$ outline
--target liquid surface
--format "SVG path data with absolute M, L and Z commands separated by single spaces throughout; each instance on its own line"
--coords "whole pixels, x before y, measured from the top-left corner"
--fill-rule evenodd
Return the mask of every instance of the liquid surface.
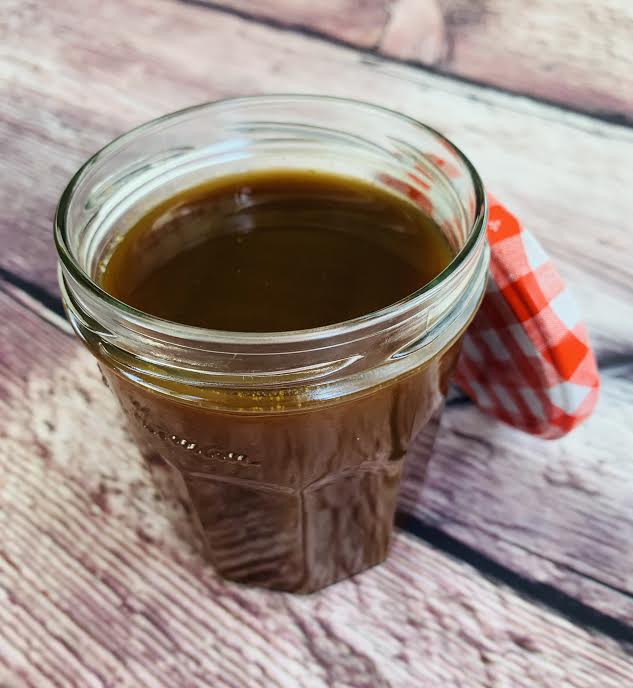
M 167 200 L 144 216 L 126 233 L 109 258 L 102 279 L 103 288 L 117 298 L 147 313 L 180 323 L 214 329 L 256 332 L 288 331 L 329 325 L 364 315 L 405 298 L 437 276 L 452 260 L 452 252 L 438 225 L 413 204 L 371 184 L 344 177 L 306 171 L 279 170 L 224 177 L 186 191 Z
M 186 404 L 171 395 L 167 385 L 159 393 L 143 384 L 143 376 L 126 377 L 102 361 L 103 375 L 120 400 L 130 428 L 159 486 L 192 514 L 208 559 L 225 578 L 281 590 L 311 592 L 381 562 L 387 556 L 399 483 L 407 452 L 414 441 L 415 475 L 423 475 L 452 369 L 460 349 L 457 343 L 416 370 L 362 394 L 309 408 L 242 413 L 229 407 Z M 102 285 L 116 297 L 151 314 L 188 324 L 237 331 L 282 331 L 326 325 L 363 315 L 404 298 L 434 278 L 451 260 L 450 248 L 436 225 L 417 207 L 388 192 L 354 180 L 318 174 L 279 171 L 221 179 L 171 198 L 147 214 L 119 242 L 106 265 Z M 259 395 L 257 388 L 242 393 Z

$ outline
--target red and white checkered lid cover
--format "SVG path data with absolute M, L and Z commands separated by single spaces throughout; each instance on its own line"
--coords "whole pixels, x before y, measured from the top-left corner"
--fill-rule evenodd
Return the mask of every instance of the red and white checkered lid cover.
M 490 210 L 487 231 L 491 252 L 490 272 L 486 293 L 480 309 L 465 335 L 455 381 L 482 410 L 524 431 L 546 438 L 556 438 L 564 435 L 590 415 L 596 403 L 600 382 L 594 355 L 589 344 L 587 331 L 572 296 L 544 250 L 532 234 L 522 226 L 518 219 L 495 199 L 489 195 Z

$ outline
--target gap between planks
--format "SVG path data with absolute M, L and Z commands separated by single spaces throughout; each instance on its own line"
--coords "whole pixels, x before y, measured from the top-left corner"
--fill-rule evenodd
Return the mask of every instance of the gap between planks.
M 396 517 L 396 526 L 446 554 L 472 566 L 481 574 L 497 582 L 505 585 L 527 598 L 559 613 L 566 618 L 580 626 L 596 630 L 624 644 L 633 645 L 633 627 L 629 624 L 600 611 L 586 604 L 551 584 L 531 580 L 436 527 L 423 522 L 414 516 L 400 511 Z M 624 590 L 614 588 L 614 592 L 633 599 L 633 595 Z M 596 581 L 603 586 L 603 581 Z
M 633 626 L 583 602 L 552 584 L 534 580 L 497 561 L 491 557 L 414 514 L 401 511 L 396 516 L 396 527 L 423 541 L 437 550 L 471 566 L 484 576 L 513 590 L 525 598 L 555 612 L 582 627 L 593 629 L 611 638 L 624 646 L 633 645 Z M 72 335 L 72 330 L 64 315 L 60 300 L 42 289 L 0 268 L 0 288 L 10 299 L 31 312 L 40 319 L 67 335 Z M 609 586 L 602 581 L 593 579 L 598 585 L 610 587 L 614 593 L 633 599 L 633 595 L 627 591 Z M 57 303 L 58 307 L 53 312 L 49 308 L 49 303 Z M 579 571 L 574 571 L 581 578 L 591 578 Z M 42 292 L 46 302 L 41 301 Z
M 357 51 L 287 34 L 218 12 L 168 1 L 132 0 L 124 6 L 98 5 L 103 12 L 90 11 L 93 1 L 50 6 L 41 22 L 31 15 L 34 10 L 15 0 L 16 20 L 0 70 L 8 79 L 10 97 L 3 109 L 0 125 L 7 132 L 6 168 L 11 169 L 3 195 L 5 212 L 0 233 L 8 247 L 1 259 L 3 266 L 56 292 L 56 278 L 50 236 L 50 218 L 65 183 L 88 153 L 134 124 L 193 102 L 246 93 L 286 90 L 320 92 L 366 98 L 428 121 L 454 139 L 473 157 L 492 190 L 531 228 L 555 260 L 583 307 L 596 351 L 611 354 L 628 351 L 633 310 L 631 299 L 630 239 L 622 219 L 631 215 L 629 151 L 633 145 L 633 131 L 598 122 L 586 116 L 567 114 L 524 99 L 483 92 L 385 60 L 375 60 L 369 65 Z M 74 25 L 72 50 L 66 49 L 69 25 Z M 98 29 L 108 20 L 117 30 L 104 34 Z M 145 35 L 128 26 L 144 26 L 146 18 L 151 24 Z M 223 59 L 227 63 L 221 71 L 213 68 Z
M 280 31 L 300 35 L 334 45 L 352 49 L 368 58 L 389 62 L 409 67 L 459 83 L 495 93 L 519 97 L 566 112 L 582 115 L 599 121 L 633 130 L 633 118 L 623 113 L 594 110 L 538 95 L 522 90 L 501 86 L 482 79 L 465 76 L 413 59 L 403 58 L 393 54 L 381 53 L 378 47 L 367 47 L 298 22 L 276 19 L 268 15 L 260 14 L 212 0 L 170 0 L 170 1 L 218 12 Z

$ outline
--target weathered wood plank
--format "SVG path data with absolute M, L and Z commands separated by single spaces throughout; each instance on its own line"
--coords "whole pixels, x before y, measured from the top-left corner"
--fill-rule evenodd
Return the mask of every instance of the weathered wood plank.
M 147 4 L 139 0 L 126 7 L 95 8 L 88 5 L 55 7 L 40 19 L 23 4 L 12 6 L 12 54 L 2 63 L 12 96 L 2 104 L 5 183 L 0 191 L 4 212 L 0 219 L 0 235 L 5 246 L 2 264 L 38 284 L 55 290 L 54 260 L 50 238 L 50 220 L 55 200 L 66 180 L 85 155 L 122 130 L 167 109 L 234 92 L 286 89 L 290 86 L 367 97 L 421 116 L 467 145 L 497 193 L 512 204 L 559 257 L 583 304 L 601 354 L 629 352 L 632 316 L 630 251 L 633 245 L 625 220 L 633 214 L 630 164 L 632 141 L 629 132 L 574 116 L 561 116 L 550 109 L 475 90 L 384 63 L 365 65 L 356 53 L 259 27 L 214 12 L 168 3 L 152 4 L 151 31 L 146 35 L 127 27 L 144 26 Z M 560 516 L 563 523 L 592 518 L 592 495 L 586 494 L 578 517 L 573 501 L 563 500 L 563 509 L 540 519 L 534 531 L 543 550 L 533 557 L 525 550 L 534 544 L 521 528 L 533 503 L 560 489 L 544 484 L 545 466 L 564 472 L 576 445 L 543 445 L 523 437 L 507 436 L 487 419 L 480 425 L 468 411 L 469 422 L 458 417 L 456 429 L 467 423 L 501 438 L 501 446 L 512 448 L 510 463 L 499 451 L 490 466 L 500 466 L 503 488 L 493 502 L 508 520 L 508 527 L 485 521 L 491 471 L 484 472 L 486 454 L 472 448 L 485 445 L 442 431 L 437 462 L 445 462 L 429 498 L 432 508 L 421 515 L 532 578 L 551 581 L 606 612 L 630 619 L 630 605 L 605 592 L 604 583 L 630 591 L 610 556 L 605 557 L 606 571 L 592 565 L 583 573 L 598 576 L 597 584 L 570 569 L 589 544 L 576 534 L 570 551 L 560 551 L 566 544 L 552 528 Z M 600 499 L 617 498 L 601 524 L 610 528 L 620 508 L 629 508 L 621 490 L 628 476 L 611 443 L 616 433 L 600 414 L 598 436 L 605 439 L 600 456 L 617 455 L 605 465 L 617 465 Z M 476 523 L 460 523 L 472 491 L 479 495 Z M 585 448 L 578 463 L 598 481 L 600 465 Z M 512 498 L 512 484 L 522 485 L 527 505 L 518 512 Z M 207 55 L 206 60 L 185 60 L 182 46 L 191 44 L 191 54 Z M 107 19 L 118 30 L 104 37 L 98 26 Z M 214 42 L 194 38 L 199 27 L 213 33 Z M 590 162 L 593 175 L 588 183 L 577 173 Z M 609 543 L 592 542 L 591 549 L 602 556 Z M 65 50 L 68 27 L 72 27 L 73 50 Z M 457 473 L 448 456 L 467 462 Z M 451 478 L 468 471 L 463 487 Z M 79 23 L 75 15 L 93 12 Z M 222 71 L 208 66 L 222 63 Z
M 625 418 L 631 403 L 632 392 L 625 368 L 607 373 L 598 410 L 588 426 L 560 442 L 545 442 L 524 436 L 479 415 L 474 408 L 450 407 L 445 414 L 424 489 L 414 470 L 402 487 L 401 510 L 473 547 L 529 581 L 551 585 L 594 609 L 628 623 L 633 622 L 633 585 L 627 571 L 633 564 L 633 550 L 627 534 L 631 531 L 630 469 L 618 449 L 629 444 Z M 5 285 L 12 295 L 52 324 L 69 332 L 69 324 L 17 290 Z M 27 355 L 20 354 L 26 372 L 31 367 Z M 543 511 L 541 504 L 552 502 L 552 506 Z
M 625 366 L 621 370 L 605 371 L 599 406 L 588 422 L 563 439 L 553 442 L 527 436 L 484 415 L 475 408 L 461 406 L 450 407 L 444 414 L 424 489 L 413 479 L 404 485 L 400 504 L 406 512 L 417 516 L 427 525 L 435 526 L 533 581 L 548 582 L 604 612 L 633 624 L 633 541 L 633 476 L 629 453 L 633 443 L 633 430 L 630 421 L 633 404 L 633 366 Z
M 14 686 L 237 686 L 364 686 L 439 687 L 467 685 L 556 686 L 622 688 L 631 677 L 633 661 L 626 651 L 607 638 L 592 634 L 486 580 L 469 566 L 453 560 L 408 536 L 397 535 L 389 563 L 311 597 L 294 597 L 222 583 L 171 528 L 135 452 L 122 429 L 115 404 L 100 383 L 95 364 L 74 340 L 0 289 L 0 325 L 2 329 L 0 495 L 0 684 Z
M 559 442 L 548 442 L 527 437 L 480 415 L 473 407 L 448 407 L 437 439 L 436 448 L 423 489 L 414 465 L 402 487 L 400 509 L 473 547 L 526 579 L 552 585 L 592 608 L 628 623 L 633 622 L 633 582 L 627 573 L 633 566 L 633 547 L 628 536 L 633 527 L 630 491 L 631 472 L 621 447 L 629 444 L 625 420 L 633 395 L 631 382 L 619 378 L 616 371 L 605 376 L 603 394 L 598 410 L 587 426 Z M 40 354 L 23 349 L 19 339 L 7 332 L 3 349 L 15 350 L 4 382 L 10 387 L 20 383 Z M 19 291 L 5 284 L 11 296 L 59 329 L 69 333 L 68 324 Z M 57 357 L 73 359 L 77 346 L 73 337 L 58 340 Z M 37 320 L 23 335 L 35 341 L 40 340 Z M 101 401 L 107 393 L 98 386 L 86 398 Z M 95 411 L 95 423 L 103 423 L 102 413 Z M 98 446 L 94 451 L 94 462 L 101 460 Z M 96 370 L 88 376 L 96 378 Z
M 500 94 L 493 93 L 383 61 L 369 62 L 355 51 L 247 22 L 217 11 L 160 0 L 132 0 L 124 4 L 74 0 L 50 4 L 44 14 L 31 5 L 12 0 L 4 5 L 11 19 L 3 43 L 7 49 L 0 61 L 0 76 L 8 82 L 8 96 L 0 104 L 0 125 L 2 129 L 4 182 L 1 191 L 0 239 L 5 247 L 0 265 L 50 290 L 56 290 L 55 265 L 49 232 L 55 203 L 66 181 L 86 156 L 116 134 L 153 116 L 191 103 L 233 94 L 269 91 L 316 91 L 368 99 L 415 115 L 444 131 L 464 148 L 480 168 L 490 188 L 525 220 L 555 256 L 584 309 L 599 354 L 629 353 L 633 318 L 633 265 L 629 259 L 633 245 L 627 222 L 633 215 L 632 131 Z
M 389 18 L 389 2 L 385 0 L 322 0 L 318 2 L 309 2 L 304 0 L 236 0 L 220 0 L 220 2 L 209 2 L 208 5 L 215 8 L 223 7 L 237 11 L 250 18 L 272 20 L 276 25 L 292 28 L 303 28 L 364 48 L 373 48 L 379 44 Z M 200 4 L 208 4 L 201 0 Z
M 385 55 L 429 66 L 436 70 L 608 116 L 633 119 L 633 55 L 631 51 L 631 36 L 633 32 L 633 6 L 626 0 L 603 0 L 599 3 L 583 0 L 559 3 L 537 0 L 527 3 L 517 0 L 375 0 L 369 2 L 315 3 L 308 0 L 211 0 L 209 6 L 221 6 L 289 28 L 300 27 Z

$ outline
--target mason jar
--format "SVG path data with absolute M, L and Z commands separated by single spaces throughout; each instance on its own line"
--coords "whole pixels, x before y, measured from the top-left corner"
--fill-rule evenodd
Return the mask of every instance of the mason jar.
M 438 132 L 410 118 L 376 106 L 338 98 L 281 95 L 231 99 L 190 108 L 147 123 L 107 145 L 76 173 L 61 197 L 54 225 L 63 300 L 73 329 L 96 358 L 106 381 L 120 403 L 130 432 L 152 471 L 162 473 L 161 484 L 186 502 L 208 561 L 227 579 L 287 591 L 310 592 L 357 573 L 386 559 L 404 462 L 415 462 L 415 474 L 423 474 L 463 332 L 473 317 L 484 292 L 489 257 L 485 236 L 487 206 L 481 178 L 466 157 Z M 105 292 L 99 284 L 109 258 L 127 230 L 159 203 L 209 179 L 244 172 L 281 168 L 335 173 L 384 187 L 425 209 L 442 229 L 456 257 L 434 280 L 398 302 L 349 321 L 306 330 L 262 333 L 211 330 L 170 322 L 134 309 Z

